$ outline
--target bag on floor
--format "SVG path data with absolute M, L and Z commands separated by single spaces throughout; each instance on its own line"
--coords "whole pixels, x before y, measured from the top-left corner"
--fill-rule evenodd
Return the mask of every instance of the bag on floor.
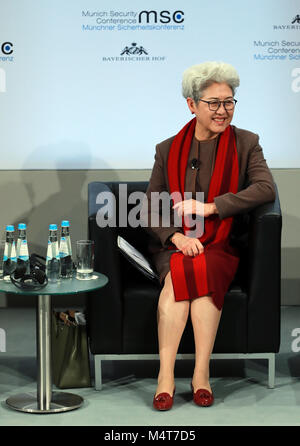
M 52 312 L 52 329 L 51 333 L 52 341 L 52 382 L 59 388 L 68 388 L 91 387 L 89 354 L 87 338 L 86 326 L 78 324 L 75 319 L 71 316 L 71 312 Z

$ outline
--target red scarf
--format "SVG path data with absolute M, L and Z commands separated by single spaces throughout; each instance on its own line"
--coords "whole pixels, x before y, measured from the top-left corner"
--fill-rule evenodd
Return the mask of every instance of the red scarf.
M 202 296 L 212 296 L 214 304 L 221 310 L 224 300 L 224 296 L 234 277 L 238 266 L 239 259 L 236 252 L 229 244 L 229 237 L 234 217 L 229 217 L 222 220 L 215 214 L 205 218 L 205 229 L 203 234 L 199 239 L 204 247 L 204 252 L 196 257 L 184 256 L 182 252 L 171 254 L 170 264 L 171 274 L 176 301 L 192 299 Z M 210 183 L 207 202 L 212 204 L 215 197 L 229 192 L 237 193 L 238 187 L 239 172 L 236 145 L 234 132 L 232 127 L 228 126 L 220 136 L 217 150 L 217 154 L 213 173 Z M 171 146 L 168 159 L 168 177 L 170 193 L 179 192 L 184 200 L 185 181 L 188 159 L 196 123 L 195 117 L 176 135 Z M 184 234 L 189 229 L 183 224 Z

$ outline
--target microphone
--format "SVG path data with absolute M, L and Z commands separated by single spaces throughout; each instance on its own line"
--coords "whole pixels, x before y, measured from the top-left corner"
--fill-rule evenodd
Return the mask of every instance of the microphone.
M 191 167 L 193 170 L 197 170 L 198 171 L 200 167 L 200 163 L 198 159 L 195 158 L 191 160 Z

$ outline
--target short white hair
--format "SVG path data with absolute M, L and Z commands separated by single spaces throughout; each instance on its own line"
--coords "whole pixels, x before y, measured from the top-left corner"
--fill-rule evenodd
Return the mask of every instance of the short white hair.
M 213 82 L 222 83 L 226 83 L 231 89 L 234 96 L 236 88 L 240 85 L 239 76 L 236 70 L 232 65 L 222 62 L 209 61 L 196 65 L 190 67 L 184 71 L 182 82 L 182 93 L 185 98 L 191 97 L 197 104 L 204 93 L 204 90 L 210 86 Z

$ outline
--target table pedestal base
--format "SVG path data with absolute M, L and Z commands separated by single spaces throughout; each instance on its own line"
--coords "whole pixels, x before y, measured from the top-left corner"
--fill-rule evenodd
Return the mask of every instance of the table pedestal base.
M 37 395 L 34 393 L 25 393 L 16 395 L 11 397 L 6 400 L 6 404 L 12 409 L 24 412 L 35 413 L 56 413 L 68 411 L 76 409 L 81 406 L 83 402 L 83 398 L 77 395 L 71 393 L 59 392 L 52 392 L 51 400 L 49 409 L 39 409 L 37 401 Z

